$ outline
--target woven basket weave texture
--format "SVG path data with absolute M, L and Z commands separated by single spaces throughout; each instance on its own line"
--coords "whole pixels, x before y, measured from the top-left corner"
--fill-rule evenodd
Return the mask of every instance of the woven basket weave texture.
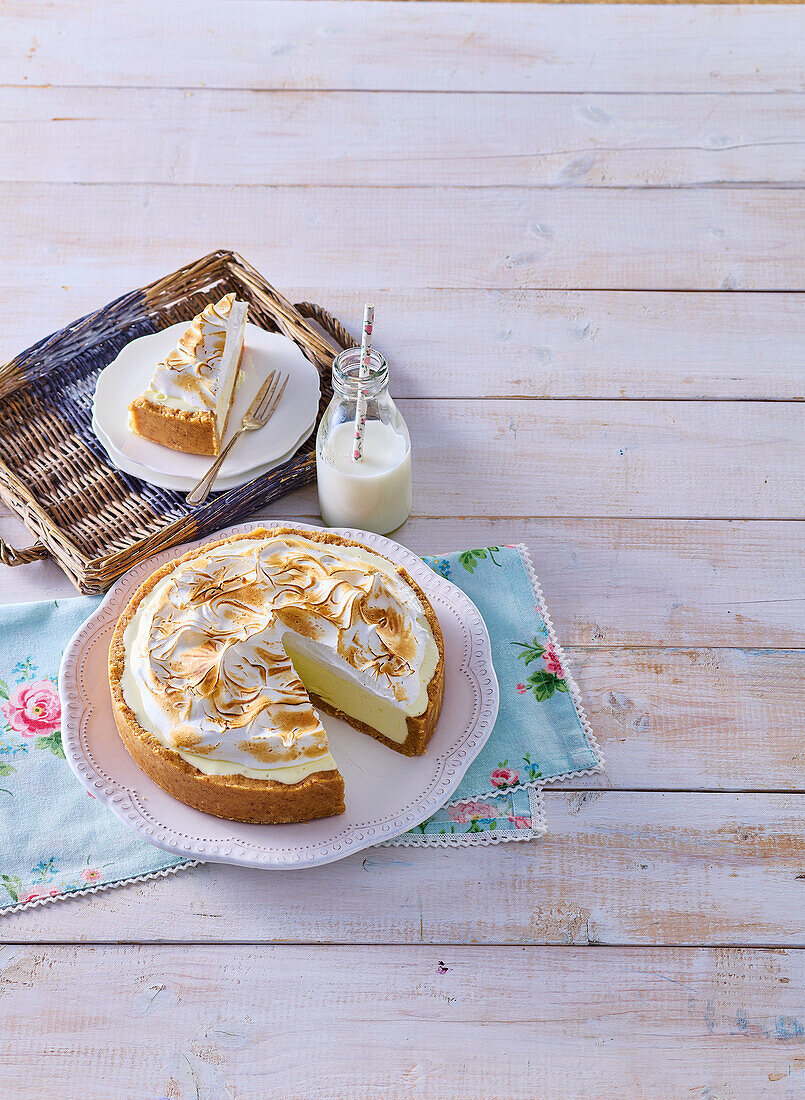
M 188 506 L 182 493 L 158 488 L 113 467 L 91 427 L 92 400 L 98 375 L 131 340 L 193 317 L 209 302 L 231 291 L 249 303 L 249 321 L 291 338 L 321 373 L 320 418 L 332 395 L 330 369 L 335 349 L 307 320 L 313 318 L 341 349 L 356 343 L 342 325 L 323 308 L 306 302 L 293 306 L 236 253 L 222 250 L 211 254 L 150 285 L 131 292 L 37 343 L 0 369 L 0 421 L 3 425 L 0 453 L 0 496 L 38 538 L 35 544 L 19 551 L 0 540 L 0 562 L 12 567 L 52 555 L 82 593 L 102 593 L 127 570 L 159 550 L 197 538 L 233 522 L 315 478 L 315 433 L 285 465 L 237 488 L 216 495 L 198 509 Z

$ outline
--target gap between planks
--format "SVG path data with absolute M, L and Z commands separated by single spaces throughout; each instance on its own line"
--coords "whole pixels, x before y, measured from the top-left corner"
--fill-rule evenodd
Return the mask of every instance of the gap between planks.
M 532 90 L 480 89 L 443 89 L 413 88 L 402 91 L 393 87 L 354 88 L 350 87 L 251 87 L 240 85 L 225 85 L 212 88 L 192 84 L 182 85 L 169 84 L 165 85 L 128 84 L 124 85 L 37 83 L 13 83 L 0 81 L 0 90 L 48 92 L 52 90 L 96 92 L 101 91 L 118 92 L 202 94 L 207 93 L 269 95 L 344 95 L 465 96 L 541 96 L 550 97 L 598 95 L 615 98 L 626 98 L 658 96 L 683 99 L 687 97 L 722 96 L 732 99 L 763 96 L 773 97 L 800 94 L 796 89 L 731 91 L 708 90 L 692 91 L 647 88 L 639 91 L 608 89 L 589 91 L 582 89 L 553 90 L 545 89 Z M 613 0 L 420 0 L 424 2 L 520 3 L 587 2 L 594 4 L 612 3 Z M 735 4 L 735 0 L 679 0 L 679 3 L 699 2 L 703 3 L 720 2 Z M 410 2 L 412 0 L 352 0 L 352 2 Z M 789 0 L 756 0 L 767 4 L 786 4 Z M 626 4 L 634 5 L 636 0 L 614 0 Z M 742 4 L 751 3 L 755 0 L 738 0 Z M 278 2 L 278 0 L 261 0 L 261 2 Z M 346 0 L 332 0 L 340 4 Z M 666 0 L 670 3 L 678 0 Z
M 100 939 L 66 940 L 28 939 L 2 936 L 0 948 L 8 946 L 55 948 L 95 949 L 100 947 L 125 950 L 132 947 L 193 949 L 203 943 L 205 948 L 220 949 L 257 946 L 274 948 L 297 947 L 325 950 L 332 948 L 358 949 L 400 947 L 400 940 L 375 940 L 365 944 L 350 940 L 329 940 L 325 942 L 300 939 L 237 939 L 196 941 L 161 939 L 157 941 L 132 938 L 123 938 L 112 941 Z M 459 944 L 448 941 L 412 945 L 436 950 L 454 951 L 458 948 L 499 949 L 515 949 L 525 951 L 566 952 L 570 949 L 588 952 L 614 952 L 632 949 L 633 945 L 598 943 L 594 942 L 570 944 L 550 943 L 517 944 L 501 940 L 476 943 Z M 776 952 L 784 955 L 805 952 L 805 938 L 802 944 L 753 943 L 749 945 L 737 945 L 733 942 L 713 943 L 693 943 L 653 942 L 650 949 L 674 951 L 741 951 Z M 531 2 L 531 0 L 505 0 L 505 2 Z M 0 932 L 3 919 L 0 914 Z M 80 901 L 80 896 L 70 900 Z

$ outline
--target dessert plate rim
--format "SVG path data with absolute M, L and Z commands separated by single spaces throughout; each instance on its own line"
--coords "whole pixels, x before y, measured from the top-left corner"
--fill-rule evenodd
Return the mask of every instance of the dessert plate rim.
M 243 378 L 234 395 L 225 438 L 229 439 L 240 425 L 241 418 L 273 364 L 292 376 L 276 413 L 262 429 L 245 434 L 224 462 L 221 477 L 231 484 L 237 478 L 241 484 L 301 445 L 302 429 L 316 421 L 321 394 L 320 373 L 292 340 L 280 333 L 272 333 L 247 321 L 243 361 L 240 368 Z M 178 323 L 129 341 L 97 377 L 92 402 L 93 430 L 108 454 L 107 440 L 117 454 L 146 471 L 135 475 L 159 484 L 153 477 L 186 478 L 191 488 L 204 476 L 211 462 L 210 456 L 188 454 L 138 437 L 128 426 L 127 405 L 147 384 L 156 363 L 170 351 L 187 322 Z M 96 428 L 100 428 L 106 439 L 101 439 Z
M 178 492 L 188 492 L 197 485 L 199 479 L 156 471 L 122 454 L 113 444 L 93 415 L 91 423 L 96 437 L 116 469 L 156 486 Z M 286 453 L 276 458 L 242 473 L 218 476 L 212 491 L 214 493 L 226 491 L 237 488 L 249 481 L 268 473 L 291 460 L 316 429 L 316 417 Z M 208 457 L 208 464 L 213 461 Z
M 363 531 L 273 519 L 236 525 L 158 554 L 130 570 L 114 586 L 69 643 L 62 658 L 59 681 L 63 715 L 62 738 L 68 763 L 81 784 L 144 840 L 185 859 L 270 869 L 292 869 L 329 863 L 409 831 L 451 801 L 467 769 L 486 743 L 497 718 L 499 696 L 488 631 L 477 608 L 463 591 L 429 567 L 411 551 L 388 538 Z M 249 825 L 216 818 L 186 806 L 157 787 L 139 768 L 121 745 L 113 717 L 107 681 L 99 682 L 98 663 L 105 669 L 112 629 L 133 591 L 157 566 L 207 542 L 256 529 L 289 526 L 303 532 L 327 530 L 346 538 L 353 538 L 405 568 L 430 599 L 445 635 L 446 681 L 445 702 L 428 752 L 419 758 L 397 757 L 401 766 L 419 769 L 405 780 L 422 784 L 403 806 L 394 804 L 394 799 L 408 797 L 401 791 L 376 790 L 369 779 L 348 778 L 348 813 L 314 822 L 273 825 Z M 368 744 L 392 752 L 368 738 Z M 367 812 L 356 810 L 365 801 Z

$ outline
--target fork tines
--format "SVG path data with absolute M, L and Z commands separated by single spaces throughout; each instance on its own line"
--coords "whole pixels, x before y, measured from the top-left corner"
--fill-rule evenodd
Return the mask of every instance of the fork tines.
M 281 399 L 288 381 L 289 375 L 282 376 L 276 373 L 270 380 L 270 385 L 259 401 L 253 415 L 256 420 L 268 419 L 276 409 Z

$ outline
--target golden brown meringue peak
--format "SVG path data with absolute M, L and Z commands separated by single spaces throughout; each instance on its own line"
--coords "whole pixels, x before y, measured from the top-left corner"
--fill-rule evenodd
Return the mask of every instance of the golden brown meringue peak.
M 382 560 L 368 553 L 366 561 L 348 547 L 341 549 L 289 534 L 276 537 L 266 536 L 225 543 L 179 565 L 153 593 L 139 631 L 141 659 L 135 670 L 148 718 L 161 729 L 169 742 L 174 727 L 197 735 L 191 751 L 250 767 L 281 765 L 327 753 L 326 737 L 287 652 L 286 642 L 366 691 L 402 710 L 419 705 L 423 690 L 422 669 L 431 636 L 420 600 L 391 564 L 381 569 Z
M 216 410 L 219 394 L 219 384 L 230 318 L 236 296 L 231 292 L 215 303 L 210 303 L 192 321 L 183 332 L 176 346 L 156 368 L 152 379 L 144 395 L 165 398 L 184 403 L 189 407 L 210 411 Z

